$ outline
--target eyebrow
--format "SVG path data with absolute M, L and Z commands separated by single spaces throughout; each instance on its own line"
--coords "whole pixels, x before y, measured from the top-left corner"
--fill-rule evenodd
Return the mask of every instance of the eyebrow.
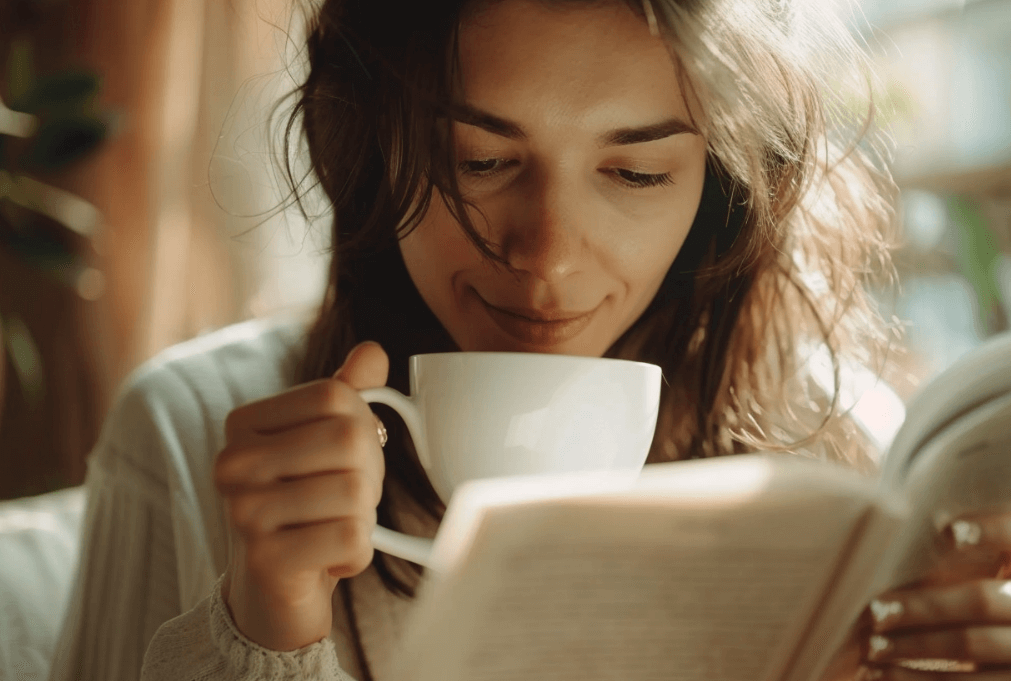
M 687 122 L 678 118 L 671 118 L 660 122 L 644 126 L 619 128 L 607 132 L 597 137 L 599 147 L 623 146 L 654 141 L 682 134 L 700 134 L 696 128 Z M 459 122 L 477 127 L 496 135 L 515 140 L 527 139 L 527 134 L 519 124 L 465 104 L 459 104 L 454 107 L 453 118 Z

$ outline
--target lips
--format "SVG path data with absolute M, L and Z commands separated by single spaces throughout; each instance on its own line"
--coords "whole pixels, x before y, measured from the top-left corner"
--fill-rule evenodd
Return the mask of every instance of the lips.
M 548 346 L 557 345 L 575 337 L 589 326 L 599 306 L 587 312 L 540 311 L 518 308 L 503 308 L 492 305 L 478 296 L 492 321 L 509 336 L 523 343 L 536 346 Z

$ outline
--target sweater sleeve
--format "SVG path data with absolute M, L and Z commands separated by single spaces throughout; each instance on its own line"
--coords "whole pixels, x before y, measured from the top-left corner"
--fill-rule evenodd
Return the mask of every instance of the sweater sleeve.
M 275 681 L 355 681 L 339 666 L 333 641 L 327 639 L 294 651 L 282 652 L 266 649 L 248 639 L 236 628 L 221 595 L 223 576 L 218 578 L 210 594 L 191 610 L 167 622 L 158 629 L 144 659 L 141 681 Z
M 180 613 L 176 552 L 166 468 L 160 458 L 141 455 L 149 445 L 146 425 L 149 421 L 142 388 L 134 387 L 119 398 L 88 461 L 86 482 L 87 502 L 82 526 L 78 567 L 49 676 L 51 681 L 136 681 L 147 644 L 160 624 Z
M 99 441 L 88 460 L 87 501 L 81 532 L 78 568 L 51 668 L 50 681 L 138 681 L 149 645 L 151 678 L 193 679 L 286 678 L 351 679 L 338 668 L 332 641 L 300 654 L 275 654 L 239 637 L 222 602 L 216 612 L 211 588 L 227 566 L 228 541 L 223 509 L 211 482 L 214 456 L 224 444 L 224 420 L 234 406 L 277 392 L 290 385 L 293 353 L 298 349 L 299 325 L 272 326 L 250 321 L 169 349 L 133 372 L 108 414 Z M 278 669 L 289 669 L 290 675 L 263 676 L 265 653 Z

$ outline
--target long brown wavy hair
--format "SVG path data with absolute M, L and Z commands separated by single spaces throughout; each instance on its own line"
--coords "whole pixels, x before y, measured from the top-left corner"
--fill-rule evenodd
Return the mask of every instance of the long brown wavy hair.
M 623 1 L 666 40 L 708 145 L 707 171 L 700 208 L 686 240 L 650 307 L 605 354 L 659 364 L 664 372 L 661 411 L 649 461 L 685 459 L 763 450 L 794 452 L 870 468 L 874 458 L 838 403 L 840 369 L 851 362 L 878 369 L 889 336 L 866 291 L 874 276 L 890 275 L 889 244 L 894 189 L 883 160 L 881 138 L 873 132 L 869 72 L 846 29 L 814 0 L 542 0 L 560 5 Z M 416 226 L 433 200 L 444 201 L 478 249 L 494 262 L 504 262 L 468 219 L 449 140 L 458 75 L 457 34 L 462 15 L 476 0 L 427 0 L 423 2 L 324 0 L 308 10 L 306 79 L 294 94 L 294 109 L 286 119 L 283 155 L 296 202 L 316 183 L 332 209 L 331 261 L 325 298 L 309 337 L 299 380 L 331 376 L 357 341 L 377 340 L 390 355 L 390 385 L 406 393 L 409 355 L 459 349 L 416 291 L 401 258 L 397 240 Z M 420 466 L 406 432 L 395 413 L 376 407 L 392 435 L 386 448 L 387 480 L 378 515 L 380 523 L 395 527 L 390 496 L 405 493 L 436 520 L 445 510 Z M 810 354 L 827 347 L 836 378 L 836 390 L 817 390 L 802 371 Z M 389 590 L 410 596 L 413 589 L 391 569 L 393 559 L 377 552 L 373 563 Z M 291 164 L 304 143 L 310 168 L 303 176 Z

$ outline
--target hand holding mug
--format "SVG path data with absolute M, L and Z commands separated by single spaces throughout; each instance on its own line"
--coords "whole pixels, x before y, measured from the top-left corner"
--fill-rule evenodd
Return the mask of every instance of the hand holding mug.
M 362 343 L 354 348 L 333 378 L 314 381 L 233 410 L 226 421 L 226 446 L 217 457 L 214 468 L 215 484 L 225 503 L 232 541 L 232 561 L 225 576 L 222 595 L 239 630 L 252 641 L 272 650 L 294 650 L 328 637 L 332 622 L 332 593 L 339 579 L 361 573 L 372 561 L 373 549 L 370 537 L 376 521 L 376 508 L 381 497 L 385 467 L 374 415 L 358 391 L 385 385 L 388 371 L 388 357 L 377 343 Z
M 225 500 L 232 537 L 233 559 L 223 583 L 223 596 L 240 632 L 270 650 L 294 650 L 328 636 L 332 620 L 331 597 L 339 578 L 354 576 L 370 565 L 374 548 L 427 566 L 432 542 L 375 526 L 385 467 L 375 418 L 366 402 L 386 403 L 402 414 L 432 486 L 447 503 L 456 487 L 469 480 L 492 477 L 599 470 L 640 470 L 648 454 L 658 413 L 661 375 L 658 366 L 621 360 L 526 353 L 461 352 L 411 356 L 410 360 L 411 396 L 385 387 L 389 361 L 379 345 L 365 342 L 354 348 L 334 378 L 312 382 L 233 410 L 226 423 L 227 444 L 215 464 L 215 483 Z

